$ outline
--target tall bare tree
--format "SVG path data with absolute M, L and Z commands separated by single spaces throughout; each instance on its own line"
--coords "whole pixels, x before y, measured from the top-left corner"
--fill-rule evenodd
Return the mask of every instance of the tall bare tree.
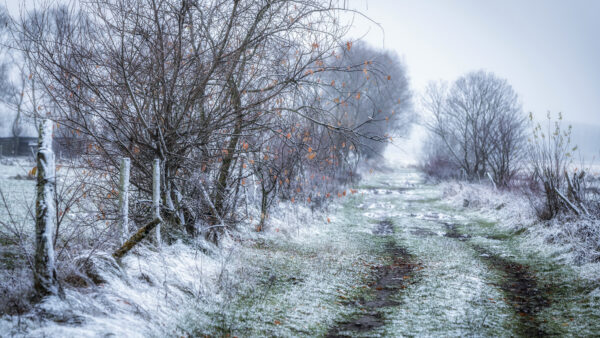
M 430 113 L 431 117 L 428 127 L 441 141 L 450 157 L 469 179 L 482 178 L 490 170 L 497 184 L 506 186 L 514 174 L 522 157 L 524 147 L 525 119 L 517 95 L 507 81 L 483 70 L 466 74 L 458 79 L 449 87 L 442 84 L 433 84 L 428 87 L 423 100 L 423 106 Z

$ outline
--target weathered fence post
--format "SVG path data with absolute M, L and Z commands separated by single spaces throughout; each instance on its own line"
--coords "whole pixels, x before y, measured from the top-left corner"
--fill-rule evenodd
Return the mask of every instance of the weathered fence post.
M 128 211 L 129 197 L 128 199 L 130 172 L 130 158 L 122 158 L 120 166 L 119 198 L 119 213 L 121 229 L 120 244 L 123 245 L 127 240 L 129 236 L 128 225 Z
M 39 128 L 38 148 L 37 153 L 37 175 L 36 218 L 35 256 L 34 263 L 34 289 L 38 296 L 57 295 L 59 292 L 59 286 L 56 273 L 53 243 L 53 238 L 56 227 L 55 185 L 55 159 L 52 147 L 52 121 L 45 120 L 40 123 Z
M 156 158 L 153 162 L 153 171 L 152 194 L 152 207 L 155 220 L 156 219 L 160 219 L 160 160 Z M 156 225 L 156 240 L 159 247 L 161 243 L 161 229 L 160 223 Z

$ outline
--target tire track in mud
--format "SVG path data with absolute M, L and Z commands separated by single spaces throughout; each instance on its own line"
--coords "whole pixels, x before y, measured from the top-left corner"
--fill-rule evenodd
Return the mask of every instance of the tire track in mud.
M 429 217 L 427 221 L 442 225 L 445 229 L 444 237 L 455 239 L 464 243 L 478 253 L 479 259 L 486 263 L 489 269 L 496 271 L 500 274 L 501 281 L 492 285 L 502 290 L 505 296 L 505 301 L 514 311 L 519 319 L 515 334 L 528 337 L 540 337 L 552 335 L 544 330 L 542 323 L 538 318 L 538 314 L 551 303 L 548 289 L 541 286 L 535 274 L 528 266 L 514 262 L 493 253 L 479 245 L 471 243 L 472 236 L 461 232 L 456 224 Z M 412 235 L 423 237 L 436 235 L 427 228 L 416 228 L 411 231 Z M 418 215 L 412 214 L 415 218 Z
M 485 262 L 489 268 L 497 271 L 501 274 L 502 280 L 499 284 L 494 283 L 493 285 L 500 288 L 506 296 L 506 303 L 513 308 L 519 319 L 519 326 L 516 333 L 528 337 L 535 337 L 548 336 L 549 334 L 542 328 L 542 324 L 537 317 L 539 312 L 550 305 L 550 301 L 547 291 L 538 286 L 538 282 L 534 273 L 530 270 L 528 266 L 514 262 L 499 256 L 476 244 L 468 243 L 479 255 L 479 258 Z M 438 222 L 446 226 L 446 232 L 445 237 L 453 238 L 465 242 L 470 240 L 471 236 L 460 232 L 455 224 L 444 222 Z
M 502 274 L 504 278 L 500 284 L 494 284 L 498 287 L 505 293 L 508 303 L 518 315 L 520 324 L 517 329 L 517 333 L 528 337 L 550 336 L 542 327 L 542 324 L 537 317 L 539 312 L 550 305 L 550 300 L 545 290 L 539 286 L 536 276 L 527 266 L 508 260 L 492 253 L 479 245 L 472 245 L 475 251 L 480 254 L 481 259 L 487 263 L 489 267 L 498 271 Z
M 414 262 L 414 258 L 406 249 L 399 246 L 393 237 L 394 230 L 392 222 L 387 219 L 378 223 L 372 233 L 382 236 L 389 236 L 390 240 L 386 245 L 385 251 L 385 255 L 391 259 L 391 263 L 386 265 L 374 267 L 373 276 L 374 281 L 370 286 L 371 293 L 374 295 L 373 299 L 367 301 L 361 297 L 348 305 L 357 306 L 365 312 L 349 320 L 337 323 L 334 327 L 330 328 L 326 336 L 327 338 L 342 337 L 350 337 L 344 332 L 353 333 L 364 333 L 384 325 L 385 321 L 382 308 L 386 307 L 399 306 L 400 303 L 391 299 L 397 294 L 413 279 L 416 271 L 420 269 L 421 265 Z

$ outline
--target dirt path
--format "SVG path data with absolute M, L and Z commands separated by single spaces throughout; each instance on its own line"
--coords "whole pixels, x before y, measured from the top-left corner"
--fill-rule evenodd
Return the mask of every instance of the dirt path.
M 407 170 L 395 176 L 384 174 L 374 177 L 345 203 L 322 233 L 316 232 L 298 243 L 286 243 L 283 237 L 256 246 L 254 255 L 248 256 L 249 265 L 260 263 L 265 269 L 254 279 L 270 286 L 258 297 L 252 290 L 246 298 L 233 303 L 224 322 L 228 329 L 215 332 L 241 336 L 390 337 L 406 336 L 467 337 L 598 336 L 598 303 L 593 297 L 600 299 L 600 287 L 596 295 L 590 293 L 597 288 L 570 278 L 572 272 L 556 262 L 538 256 L 523 246 L 518 233 L 497 223 L 502 221 L 479 210 L 454 207 L 447 203 L 439 186 L 426 184 L 412 171 Z M 202 324 L 195 323 L 200 329 L 191 332 L 207 332 Z
M 548 336 L 543 320 L 537 315 L 551 304 L 548 290 L 543 289 L 535 274 L 529 267 L 504 258 L 477 244 L 476 238 L 453 220 L 455 216 L 438 210 L 429 200 L 423 199 L 423 204 L 403 201 L 408 196 L 420 193 L 419 189 L 404 189 L 409 195 L 374 194 L 371 204 L 384 209 L 388 200 L 396 208 L 408 205 L 408 209 L 402 214 L 389 213 L 381 209 L 379 213 L 371 212 L 373 216 L 380 215 L 384 220 L 377 223 L 373 230 L 374 234 L 389 239 L 384 253 L 389 259 L 389 264 L 376 267 L 372 270 L 371 298 L 367 300 L 361 298 L 352 300 L 348 305 L 356 307 L 363 312 L 348 320 L 337 322 L 327 333 L 327 337 L 367 336 L 371 333 L 394 332 L 395 328 L 406 327 L 400 318 L 395 318 L 389 313 L 415 313 L 409 302 L 419 301 L 417 308 L 420 313 L 426 313 L 437 308 L 443 297 L 449 297 L 444 306 L 450 312 L 464 309 L 465 315 L 455 318 L 453 323 L 447 323 L 456 328 L 456 332 L 471 333 L 506 334 L 531 337 Z M 439 274 L 444 280 L 427 278 L 414 287 L 407 288 L 415 278 L 415 272 L 425 269 L 420 275 Z M 456 289 L 455 300 L 452 293 L 448 294 L 431 289 L 447 283 Z M 444 331 L 443 315 L 437 318 L 441 325 L 424 332 L 446 334 L 453 331 Z M 496 296 L 492 296 L 486 291 L 477 287 L 478 280 L 489 288 L 496 289 Z M 430 271 L 429 267 L 435 267 L 445 261 L 449 261 L 448 270 Z M 405 247 L 398 245 L 399 240 L 412 242 L 414 246 Z M 459 280 L 474 283 L 472 288 L 461 286 Z M 468 270 L 471 265 L 481 267 L 477 274 Z M 511 312 L 516 314 L 512 320 L 502 316 Z M 414 327 L 398 334 L 411 334 L 415 332 Z M 423 259 L 429 260 L 428 264 L 419 264 Z M 506 324 L 495 322 L 502 317 Z M 414 324 L 418 325 L 417 318 L 411 318 Z M 480 313 L 475 317 L 469 317 L 471 313 Z M 407 213 L 413 221 L 406 220 Z M 412 295 L 417 289 L 420 294 Z M 490 330 L 481 331 L 485 326 Z
M 509 260 L 493 253 L 479 245 L 469 243 L 472 248 L 479 254 L 480 259 L 484 261 L 490 269 L 500 272 L 501 282 L 493 284 L 504 292 L 506 299 L 506 303 L 510 305 L 518 316 L 519 320 L 519 325 L 516 331 L 518 334 L 531 337 L 549 336 L 542 327 L 542 323 L 538 320 L 537 315 L 542 309 L 548 307 L 550 303 L 547 291 L 539 287 L 539 284 L 535 275 L 527 266 Z M 459 232 L 456 225 L 448 222 L 440 222 L 447 228 L 445 237 L 453 238 L 462 241 L 469 241 L 470 235 Z
M 520 325 L 516 332 L 529 337 L 549 336 L 542 327 L 537 315 L 542 309 L 549 306 L 550 302 L 546 290 L 540 288 L 536 277 L 527 266 L 513 262 L 493 254 L 480 246 L 474 245 L 473 247 L 480 255 L 490 268 L 497 270 L 504 276 L 503 281 L 497 286 L 503 290 L 506 295 L 507 303 L 513 307 L 514 311 L 518 314 L 520 321 Z
M 387 307 L 398 306 L 401 304 L 393 298 L 405 288 L 407 284 L 414 280 L 415 271 L 419 269 L 419 264 L 414 262 L 414 258 L 409 254 L 407 250 L 397 245 L 392 235 L 394 232 L 393 223 L 387 219 L 378 223 L 373 231 L 375 235 L 388 236 L 390 239 L 386 246 L 385 255 L 389 257 L 390 264 L 374 267 L 372 272 L 374 282 L 370 286 L 370 290 L 373 295 L 372 299 L 368 300 L 361 298 L 347 304 L 350 306 L 358 306 L 364 313 L 348 321 L 338 323 L 330 329 L 326 336 L 331 338 L 336 337 L 349 337 L 351 333 L 367 332 L 385 324 L 385 319 L 381 309 Z

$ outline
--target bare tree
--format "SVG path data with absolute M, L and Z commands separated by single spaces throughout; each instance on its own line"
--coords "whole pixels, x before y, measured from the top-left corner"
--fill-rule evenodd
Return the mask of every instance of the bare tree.
M 423 106 L 431 115 L 431 120 L 428 124 L 429 129 L 442 141 L 449 156 L 456 165 L 469 179 L 482 178 L 490 170 L 497 184 L 506 187 L 518 167 L 523 148 L 525 119 L 517 95 L 507 81 L 499 78 L 493 74 L 481 71 L 468 74 L 458 79 L 449 87 L 442 84 L 433 84 L 428 87 L 423 100 Z
M 407 134 L 415 118 L 412 108 L 412 100 L 405 68 L 397 55 L 391 52 L 383 50 L 378 50 L 364 43 L 356 43 L 351 46 L 347 46 L 336 54 L 336 62 L 343 67 L 351 67 L 352 71 L 340 72 L 330 72 L 324 80 L 331 86 L 327 88 L 328 99 L 339 101 L 334 110 L 337 118 L 343 125 L 357 125 L 362 139 L 354 141 L 359 153 L 367 158 L 372 158 L 381 153 L 389 140 L 396 136 L 401 137 Z
M 357 140 L 371 120 L 343 124 L 340 117 L 329 112 L 340 103 L 323 99 L 325 74 L 336 72 L 368 73 L 363 61 L 350 65 L 336 62 L 335 52 L 351 49 L 352 42 L 341 40 L 348 27 L 340 21 L 335 2 L 327 3 L 316 0 L 212 1 L 92 0 L 70 7 L 41 4 L 35 13 L 22 19 L 19 30 L 28 59 L 35 67 L 34 78 L 56 109 L 46 109 L 65 131 L 82 137 L 88 144 L 83 158 L 92 170 L 109 174 L 116 184 L 119 158 L 131 158 L 131 182 L 136 191 L 147 197 L 152 193 L 152 174 L 148 164 L 156 157 L 161 163 L 160 193 L 164 235 L 168 236 L 168 227 L 183 227 L 191 234 L 196 233 L 198 221 L 203 221 L 211 233 L 222 230 L 221 221 L 234 213 L 242 180 L 253 173 L 278 170 L 300 171 L 302 161 L 310 160 L 311 141 L 326 139 L 325 135 L 338 135 L 338 141 L 319 148 L 322 164 L 336 165 L 343 160 L 338 150 L 351 148 L 345 138 Z M 261 159 L 259 171 L 249 164 L 254 155 Z M 292 152 L 293 156 L 282 162 L 281 148 Z M 295 134 L 284 142 L 273 143 L 274 138 L 286 137 L 286 133 Z M 356 98 L 359 88 L 354 86 L 347 94 Z M 296 136 L 299 130 L 313 133 L 308 136 Z M 201 185 L 189 183 L 199 177 L 204 181 Z M 204 207 L 192 210 L 198 199 Z M 149 220 L 144 213 L 133 217 Z M 372 79 L 383 77 L 374 71 Z

